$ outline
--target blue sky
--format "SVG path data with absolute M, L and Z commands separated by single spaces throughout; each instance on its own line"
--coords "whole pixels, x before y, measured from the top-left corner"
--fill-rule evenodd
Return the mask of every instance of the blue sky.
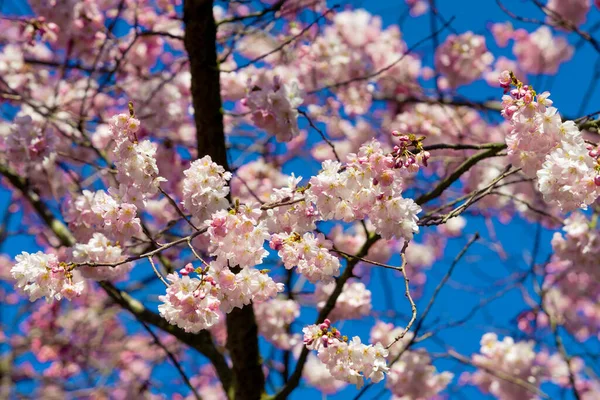
M 537 230 L 536 226 L 516 218 L 508 225 L 494 222 L 497 237 L 509 258 L 502 260 L 484 244 L 489 240 L 488 229 L 480 217 L 468 218 L 465 237 L 450 240 L 442 260 L 436 263 L 429 273 L 424 295 L 417 304 L 420 311 L 424 308 L 433 290 L 448 269 L 452 260 L 473 233 L 478 232 L 484 237 L 469 249 L 466 257 L 457 265 L 450 284 L 443 289 L 427 320 L 426 327 L 438 320 L 445 322 L 463 317 L 481 301 L 493 295 L 495 283 L 513 273 L 527 269 Z M 525 308 L 520 292 L 515 289 L 489 304 L 483 312 L 477 312 L 466 326 L 443 331 L 436 338 L 419 345 L 437 354 L 447 350 L 441 343 L 448 344 L 461 353 L 468 355 L 478 350 L 480 336 L 491 329 L 501 334 L 519 335 L 515 328 L 514 319 Z M 573 59 L 561 67 L 558 77 L 539 77 L 531 80 L 538 91 L 551 90 L 554 103 L 562 114 L 577 117 L 600 108 L 600 94 L 595 89 L 581 113 L 581 99 L 588 90 L 598 56 L 588 44 L 578 51 Z M 489 35 L 489 24 L 508 19 L 493 0 L 437 0 L 438 11 L 447 19 L 454 18 L 451 27 L 460 33 L 468 30 L 486 35 L 488 46 L 496 56 L 503 55 L 513 59 L 510 49 L 498 49 Z M 383 277 L 391 286 L 394 305 L 399 312 L 407 314 L 411 311 L 403 295 L 402 280 L 387 271 L 376 270 L 370 288 L 373 294 L 374 309 L 383 309 L 388 304 L 387 291 L 380 283 Z M 381 16 L 385 26 L 397 23 L 406 9 L 403 1 L 367 0 L 346 2 Z M 405 18 L 401 29 L 408 46 L 430 35 L 429 14 L 416 18 Z M 460 89 L 460 94 L 474 100 L 500 99 L 501 89 L 491 89 L 482 81 Z M 15 236 L 8 239 L 1 250 L 12 257 L 21 251 L 37 251 L 32 238 L 23 236 Z M 374 319 L 344 322 L 343 329 L 350 335 L 359 335 L 366 340 Z M 541 15 L 531 3 L 517 0 L 507 0 L 502 3 L 522 16 Z M 457 389 L 460 393 L 452 393 L 449 398 L 480 399 L 488 398 L 476 389 L 456 386 L 456 377 L 450 390 Z M 540 247 L 536 260 L 540 262 L 549 256 L 551 249 L 549 243 L 553 231 L 542 229 Z M 438 358 L 435 363 L 439 370 L 462 371 L 463 367 L 455 362 Z M 427 65 L 432 65 L 432 46 L 430 41 L 416 51 Z M 319 398 L 319 393 L 311 389 L 302 389 L 293 394 L 292 399 Z M 587 30 L 600 20 L 600 13 L 594 7 L 582 29 Z M 298 175 L 308 176 L 314 170 L 297 163 L 289 167 Z M 23 12 L 22 4 L 14 8 L 20 1 L 4 1 L 4 11 Z M 381 383 L 370 389 L 363 398 L 368 399 L 380 398 Z M 356 389 L 350 388 L 331 398 L 340 399 L 353 399 Z M 0 209 L 4 209 L 10 200 L 6 191 L 0 188 Z M 530 31 L 536 29 L 536 25 L 513 22 L 515 26 L 525 28 Z M 301 315 L 301 321 L 313 321 L 313 312 Z M 21 214 L 15 214 L 12 225 L 13 230 L 21 218 Z M 177 378 L 170 369 L 158 370 L 170 377 Z M 479 288 L 482 292 L 471 292 L 462 288 L 464 286 Z M 567 340 L 567 347 L 576 351 L 577 345 Z M 576 44 L 580 40 L 574 35 L 569 35 L 571 43 Z M 136 332 L 139 328 L 133 321 L 128 327 Z M 440 40 L 444 39 L 450 32 L 446 30 L 440 34 Z M 399 325 L 407 323 L 401 319 L 393 322 Z M 154 285 L 153 290 L 162 290 L 161 285 Z M 397 255 L 390 263 L 399 263 Z M 592 343 L 593 348 L 598 349 L 598 343 Z M 4 319 L 10 314 L 3 313 Z M 435 228 L 425 228 L 424 232 Z

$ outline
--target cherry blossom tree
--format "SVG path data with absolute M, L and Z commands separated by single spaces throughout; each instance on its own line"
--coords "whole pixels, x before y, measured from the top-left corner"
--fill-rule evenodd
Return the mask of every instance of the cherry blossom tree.
M 336 395 L 346 398 L 390 398 L 401 400 L 490 397 L 503 400 L 550 398 L 600 399 L 600 229 L 597 225 L 600 190 L 599 111 L 585 114 L 600 75 L 596 70 L 588 88 L 574 88 L 568 99 L 551 96 L 551 79 L 569 79 L 559 71 L 583 50 L 600 57 L 600 4 L 591 0 L 495 2 L 504 19 L 463 31 L 433 0 L 409 0 L 393 5 L 402 16 L 397 24 L 384 25 L 381 17 L 359 7 L 320 0 L 29 0 L 25 11 L 22 2 L 1 1 L 0 36 L 0 197 L 7 205 L 0 216 L 0 398 L 85 399 L 284 399 Z M 410 19 L 429 26 L 421 38 L 402 27 Z M 492 95 L 486 100 L 463 94 L 474 84 Z M 578 115 L 561 114 L 560 109 L 573 101 L 583 101 Z M 509 319 L 495 317 L 494 303 L 511 298 L 502 306 Z M 536 232 L 532 242 L 517 240 L 523 228 Z M 485 277 L 475 284 L 456 275 Z M 504 270 L 489 271 L 493 259 Z M 464 292 L 473 294 L 468 301 L 457 300 Z M 475 345 L 466 337 L 478 334 Z

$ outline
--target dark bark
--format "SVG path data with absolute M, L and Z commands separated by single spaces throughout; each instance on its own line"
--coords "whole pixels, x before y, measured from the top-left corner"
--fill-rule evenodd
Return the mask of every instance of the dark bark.
M 216 46 L 216 27 L 213 15 L 213 2 L 209 0 L 184 0 L 184 12 L 185 34 L 184 43 L 189 56 L 190 70 L 192 76 L 191 87 L 197 143 L 197 156 L 200 158 L 209 154 L 214 162 L 228 169 L 223 124 L 222 107 Z
M 198 157 L 210 155 L 213 161 L 228 169 L 223 122 L 216 45 L 216 27 L 213 15 L 213 2 L 209 0 L 184 0 L 185 45 L 190 61 L 192 101 L 195 111 L 194 118 L 196 126 L 197 147 Z M 252 306 L 248 305 L 240 309 L 236 308 L 227 316 L 228 348 L 233 366 L 234 382 L 233 392 L 236 400 L 258 400 L 264 391 L 264 380 L 258 344 L 258 330 Z

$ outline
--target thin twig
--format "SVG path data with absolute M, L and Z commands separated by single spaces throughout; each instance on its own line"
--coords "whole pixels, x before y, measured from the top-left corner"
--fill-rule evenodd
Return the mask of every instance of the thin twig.
M 152 268 L 156 275 L 167 288 L 169 287 L 169 285 L 167 281 L 164 278 L 155 265 L 151 256 L 147 257 L 151 264 Z

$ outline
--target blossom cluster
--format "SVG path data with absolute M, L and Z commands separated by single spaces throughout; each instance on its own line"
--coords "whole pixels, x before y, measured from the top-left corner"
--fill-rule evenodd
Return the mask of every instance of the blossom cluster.
M 298 113 L 297 109 L 303 102 L 297 83 L 293 82 L 289 85 L 282 83 L 280 76 L 274 76 L 272 82 L 265 76 L 261 76 L 257 82 L 248 81 L 249 86 L 246 97 L 242 101 L 243 105 L 249 108 L 252 114 L 252 120 L 255 125 L 269 133 L 275 135 L 276 139 L 281 142 L 287 142 L 299 135 L 299 130 L 297 122 Z
M 263 247 L 264 243 L 269 237 L 265 221 L 258 221 L 262 213 L 260 209 L 250 205 L 241 205 L 229 211 L 221 210 L 214 213 L 211 218 L 205 221 L 208 227 L 207 234 L 210 239 L 210 247 L 211 255 L 216 256 L 215 266 L 219 269 L 238 266 L 241 268 L 252 267 L 261 263 L 263 259 L 268 253 Z
M 223 313 L 229 313 L 236 307 L 240 308 L 251 303 L 259 304 L 275 297 L 279 292 L 283 291 L 283 284 L 277 283 L 264 271 L 260 271 L 254 268 L 245 268 L 235 275 L 229 268 L 220 270 L 214 261 L 205 268 L 195 268 L 189 263 L 177 273 L 171 273 L 166 278 L 170 282 L 165 295 L 158 296 L 160 301 L 159 310 L 160 314 L 171 323 L 178 326 L 188 332 L 195 332 L 213 327 L 222 320 Z M 197 273 L 197 277 L 191 276 Z
M 367 288 L 365 284 L 361 282 L 346 282 L 343 287 L 341 292 L 336 301 L 334 309 L 330 313 L 328 318 L 332 321 L 358 319 L 368 316 L 372 308 L 372 303 L 371 292 Z M 335 289 L 335 283 L 325 283 L 324 281 L 318 283 L 315 288 L 314 298 L 317 303 L 317 308 L 320 309 L 324 308 L 327 301 Z
M 307 232 L 301 236 L 296 233 L 284 234 L 275 234 L 271 237 L 270 246 L 272 249 L 277 250 L 279 255 L 287 269 L 297 267 L 299 273 L 305 276 L 311 283 L 322 282 L 331 282 L 335 276 L 339 276 L 340 264 L 339 259 L 331 254 L 329 251 L 332 247 L 332 243 L 325 238 L 323 234 L 319 233 L 315 236 L 312 232 Z
M 213 162 L 210 156 L 206 156 L 191 163 L 190 167 L 182 173 L 186 176 L 183 180 L 183 204 L 186 210 L 190 212 L 195 223 L 201 223 L 210 218 L 213 213 L 228 206 L 227 196 L 230 190 L 226 183 L 231 179 L 231 173 L 227 171 L 221 166 Z
M 591 336 L 597 335 L 600 330 L 600 315 L 597 305 L 600 300 L 600 273 L 597 267 L 597 255 L 600 251 L 600 233 L 595 225 L 595 221 L 590 221 L 585 215 L 579 212 L 574 212 L 565 220 L 564 233 L 556 232 L 552 239 L 552 247 L 554 254 L 546 268 L 547 274 L 544 284 L 548 294 L 544 297 L 544 309 L 555 319 L 569 330 L 573 332 L 579 340 L 584 340 Z M 539 313 L 535 319 L 540 326 L 547 326 L 549 322 L 544 313 Z
M 147 197 L 155 194 L 164 178 L 160 177 L 156 161 L 156 146 L 148 140 L 138 142 L 136 134 L 140 126 L 139 120 L 127 114 L 117 114 L 110 119 L 109 126 L 116 144 L 113 152 L 116 156 L 115 165 L 117 169 L 116 178 L 120 185 L 118 190 L 123 201 L 139 205 L 143 203 Z
M 122 248 L 116 244 L 112 244 L 104 234 L 96 232 L 86 244 L 79 243 L 74 246 L 72 252 L 72 261 L 75 263 L 85 263 L 116 264 L 112 266 L 103 265 L 99 266 L 81 266 L 77 268 L 85 278 L 101 281 L 105 280 L 109 281 L 116 280 L 123 278 L 132 267 L 132 263 L 123 263 Z
M 371 330 L 371 340 L 389 344 L 389 358 L 397 360 L 391 365 L 386 385 L 391 391 L 395 400 L 414 399 L 425 399 L 434 398 L 445 389 L 453 377 L 453 373 L 447 372 L 438 373 L 426 351 L 422 350 L 406 350 L 406 345 L 412 341 L 413 332 L 406 332 L 405 337 L 399 338 L 404 329 L 378 320 Z
M 224 313 L 228 313 L 236 307 L 240 308 L 251 303 L 260 303 L 275 297 L 276 295 L 284 290 L 284 284 L 275 282 L 272 277 L 268 275 L 268 270 L 259 270 L 255 268 L 244 268 L 239 273 L 235 274 L 228 269 L 218 271 L 211 269 L 213 275 L 219 283 L 220 287 L 219 297 L 221 301 L 221 309 Z
M 331 327 L 331 323 L 327 318 L 322 324 L 308 326 L 303 329 L 305 346 L 310 350 L 316 350 L 318 357 L 327 367 L 332 376 L 336 379 L 354 384 L 359 388 L 363 386 L 365 377 L 375 383 L 381 381 L 389 369 L 386 362 L 388 351 L 379 343 L 372 345 L 366 345 L 362 343 L 359 337 L 355 336 L 350 341 L 341 335 L 340 331 Z
M 291 299 L 281 299 L 275 298 L 255 305 L 254 309 L 260 334 L 271 343 L 278 348 L 285 350 L 289 350 L 297 344 L 299 340 L 296 334 L 291 334 L 288 330 L 289 326 L 300 314 L 300 305 L 295 301 Z
M 326 394 L 331 394 L 335 393 L 347 385 L 345 381 L 337 379 L 331 374 L 327 366 L 314 354 L 309 354 L 303 370 L 303 378 L 307 383 L 309 385 L 316 388 L 320 391 Z
M 564 22 L 570 23 L 576 26 L 583 24 L 591 7 L 590 0 L 549 0 L 545 7 L 549 10 L 547 17 L 547 22 L 558 27 L 565 24 Z
M 16 263 L 11 269 L 11 275 L 16 281 L 16 287 L 20 289 L 29 296 L 30 301 L 34 301 L 42 297 L 46 297 L 46 301 L 50 302 L 64 298 L 71 299 L 81 294 L 85 287 L 85 284 L 81 276 L 68 265 L 59 261 L 56 255 L 39 252 L 31 254 L 26 252 L 23 252 L 15 257 Z
M 14 119 L 8 135 L 4 136 L 0 134 L 0 143 L 3 147 L 3 151 L 8 160 L 18 164 L 25 162 L 40 162 L 49 155 L 56 143 L 53 133 L 53 129 L 49 127 L 42 129 L 32 116 L 24 113 L 19 113 Z
M 561 382 L 568 377 L 569 369 L 558 353 L 551 356 L 544 352 L 535 353 L 533 341 L 523 341 L 515 342 L 513 338 L 507 337 L 500 341 L 495 333 L 487 333 L 482 336 L 480 354 L 472 355 L 472 361 L 479 369 L 472 374 L 464 373 L 461 377 L 461 381 L 471 383 L 479 387 L 483 392 L 492 394 L 496 398 L 500 400 L 521 399 L 536 399 L 536 394 L 532 392 L 530 388 L 502 378 L 494 372 L 502 372 L 538 388 L 546 380 Z
M 574 53 L 574 49 L 564 37 L 559 37 L 553 36 L 550 28 L 546 26 L 542 26 L 530 34 L 523 30 L 518 30 L 512 35 L 515 40 L 513 52 L 517 58 L 518 63 L 521 70 L 527 73 L 538 74 L 555 74 L 561 64 L 571 59 Z
M 94 232 L 102 232 L 110 241 L 125 243 L 133 237 L 139 236 L 142 232 L 141 223 L 140 219 L 136 216 L 137 212 L 137 208 L 134 204 L 126 203 L 120 203 L 112 196 L 101 190 L 94 192 L 83 190 L 82 194 L 68 200 L 64 208 L 64 217 L 77 238 L 81 241 L 86 241 L 90 239 Z
M 404 162 L 398 163 L 393 155 L 384 153 L 379 142 L 372 141 L 361 146 L 359 152 L 348 156 L 349 161 L 344 167 L 340 162 L 330 160 L 322 162 L 322 172 L 310 179 L 310 188 L 306 193 L 312 198 L 323 220 L 338 219 L 347 222 L 369 218 L 380 235 L 385 238 L 393 237 L 411 239 L 414 233 L 418 231 L 417 214 L 422 210 L 412 199 L 402 198 L 404 167 Z
M 217 322 L 219 317 L 218 313 L 220 302 L 216 295 L 217 290 L 215 281 L 209 276 L 200 279 L 190 277 L 188 271 L 184 268 L 184 276 L 177 273 L 172 273 L 166 276 L 169 283 L 166 294 L 158 297 L 162 303 L 158 306 L 159 313 L 170 323 L 178 326 L 188 332 L 197 332 L 203 329 L 209 328 Z
M 514 164 L 522 167 L 524 173 L 530 177 L 538 176 L 538 188 L 547 202 L 556 204 L 564 211 L 570 211 L 580 207 L 584 208 L 595 200 L 600 193 L 598 186 L 600 179 L 598 172 L 598 164 L 577 126 L 573 121 L 562 122 L 556 108 L 552 107 L 548 92 L 537 94 L 531 86 L 521 84 L 509 71 L 504 71 L 499 79 L 501 84 L 507 91 L 511 85 L 516 86 L 503 96 L 503 116 L 510 121 L 512 129 L 506 140 L 509 155 Z
M 277 204 L 277 207 L 270 208 L 266 210 L 268 227 L 270 232 L 292 232 L 303 233 L 312 230 L 316 228 L 315 222 L 319 217 L 318 211 L 312 202 L 304 198 L 301 188 L 298 186 L 302 178 L 291 175 L 287 180 L 286 185 L 280 188 L 274 188 L 269 198 L 270 204 Z M 288 206 L 284 203 L 291 203 Z
M 460 35 L 451 35 L 436 49 L 435 56 L 435 65 L 437 70 L 445 76 L 448 81 L 448 85 L 453 88 L 470 83 L 480 78 L 484 72 L 488 70 L 494 59 L 493 55 L 487 50 L 484 36 L 476 35 L 472 32 L 467 32 Z

